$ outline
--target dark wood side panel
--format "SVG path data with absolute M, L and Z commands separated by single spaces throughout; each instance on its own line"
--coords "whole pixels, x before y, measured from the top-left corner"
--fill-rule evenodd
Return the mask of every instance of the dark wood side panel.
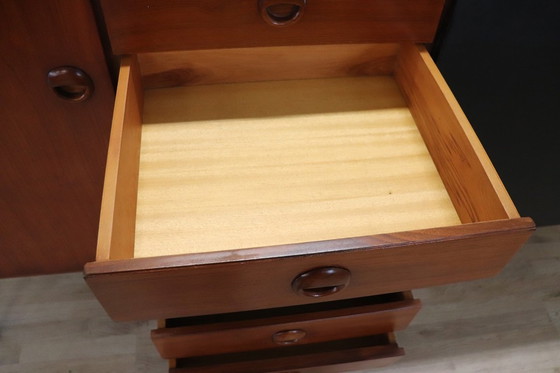
M 2 21 L 0 36 L 0 228 L 0 277 L 82 270 L 83 264 L 94 259 L 106 154 L 107 150 L 114 94 L 89 0 L 56 1 L 17 0 L 0 2 Z M 79 103 L 66 101 L 56 96 L 47 83 L 47 74 L 52 68 L 70 65 L 84 70 L 93 80 L 94 92 L 89 100 Z
M 148 3 L 135 0 L 101 0 L 114 54 L 123 54 L 176 50 L 266 46 L 409 41 L 429 42 L 433 39 L 438 23 L 444 0 L 309 0 L 300 21 L 285 27 L 274 27 L 265 22 L 259 13 L 257 0 L 200 0 L 188 1 L 162 0 Z
M 297 310 L 283 308 L 276 311 L 283 316 L 266 316 L 271 312 L 264 312 L 264 316 L 256 316 L 251 312 L 251 318 L 237 321 L 228 321 L 228 314 L 215 323 L 158 329 L 151 332 L 152 339 L 161 356 L 166 359 L 267 349 L 293 345 L 303 345 L 386 333 L 406 328 L 420 308 L 420 301 L 411 299 L 376 304 L 376 297 L 365 298 L 363 305 L 341 308 L 329 309 L 330 304 L 325 305 L 325 310 L 312 312 L 297 313 Z M 298 340 L 284 345 L 277 342 L 272 337 L 286 331 L 298 331 Z M 237 313 L 230 318 L 240 317 Z M 298 308 L 309 308 L 304 306 Z
M 254 373 L 288 371 L 293 372 L 296 368 L 298 372 L 315 373 L 338 373 L 346 371 L 354 371 L 358 369 L 369 369 L 388 365 L 393 363 L 404 355 L 404 350 L 397 345 L 392 336 L 377 335 L 364 338 L 351 340 L 342 340 L 331 343 L 281 349 L 277 349 L 240 354 L 218 355 L 200 358 L 180 359 L 176 360 L 176 367 L 169 370 L 170 373 L 194 372 L 199 373 Z
M 459 226 L 321 242 L 200 255 L 189 255 L 89 263 L 86 267 L 86 280 L 110 316 L 116 320 L 153 319 L 270 308 L 387 293 L 491 276 L 498 273 L 530 235 L 535 226 L 530 218 L 516 219 L 463 225 Z M 311 269 L 326 266 L 337 266 L 349 269 L 352 274 L 350 285 L 343 290 L 328 297 L 311 298 L 298 295 L 291 289 L 291 283 L 296 276 Z M 223 263 L 213 265 L 218 259 Z

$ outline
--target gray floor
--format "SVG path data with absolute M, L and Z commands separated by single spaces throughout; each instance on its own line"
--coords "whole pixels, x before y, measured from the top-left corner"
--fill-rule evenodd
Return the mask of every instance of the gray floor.
M 415 295 L 423 301 L 424 307 L 408 329 L 398 333 L 398 341 L 407 351 L 407 356 L 395 365 L 374 372 L 560 372 L 560 225 L 540 229 L 501 274 L 496 278 L 415 291 Z M 110 321 L 84 284 L 80 273 L 0 280 L 0 373 L 17 372 L 73 373 L 82 372 L 166 372 L 167 363 L 159 359 L 149 339 L 149 330 L 155 326 L 153 322 L 117 323 Z

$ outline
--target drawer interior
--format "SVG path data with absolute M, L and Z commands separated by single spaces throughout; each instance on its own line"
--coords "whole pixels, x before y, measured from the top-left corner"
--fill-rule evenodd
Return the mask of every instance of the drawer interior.
M 229 250 L 335 239 L 459 224 L 459 219 L 396 82 L 392 76 L 336 78 L 205 85 L 145 91 L 144 116 L 141 139 L 134 257 L 141 257 Z
M 110 153 L 103 201 L 98 260 L 226 251 L 406 231 L 519 217 L 477 138 L 425 50 L 413 45 L 341 45 L 337 46 L 264 48 L 256 50 L 204 51 L 151 54 L 123 59 Z

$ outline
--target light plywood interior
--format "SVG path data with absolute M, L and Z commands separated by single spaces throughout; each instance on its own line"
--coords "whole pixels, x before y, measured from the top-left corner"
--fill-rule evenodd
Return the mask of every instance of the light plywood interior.
M 226 84 L 146 90 L 139 174 L 135 248 L 135 257 L 140 257 L 217 251 L 360 236 L 460 224 L 459 219 L 399 89 L 392 76 L 365 77 Z

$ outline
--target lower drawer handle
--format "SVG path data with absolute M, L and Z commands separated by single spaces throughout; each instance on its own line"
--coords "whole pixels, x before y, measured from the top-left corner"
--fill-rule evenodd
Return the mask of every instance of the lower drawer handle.
M 273 334 L 272 338 L 273 342 L 279 345 L 287 345 L 294 344 L 298 342 L 306 336 L 306 331 L 299 329 L 292 330 L 288 330 L 280 331 L 274 334 Z
M 295 278 L 292 283 L 292 288 L 297 294 L 310 297 L 322 297 L 334 294 L 344 289 L 349 284 L 351 275 L 350 271 L 347 269 L 339 267 L 321 267 L 302 273 Z
M 304 10 L 307 4 L 307 0 L 259 0 L 258 3 L 259 11 L 264 21 L 273 26 L 286 26 L 294 23 L 302 17 Z

